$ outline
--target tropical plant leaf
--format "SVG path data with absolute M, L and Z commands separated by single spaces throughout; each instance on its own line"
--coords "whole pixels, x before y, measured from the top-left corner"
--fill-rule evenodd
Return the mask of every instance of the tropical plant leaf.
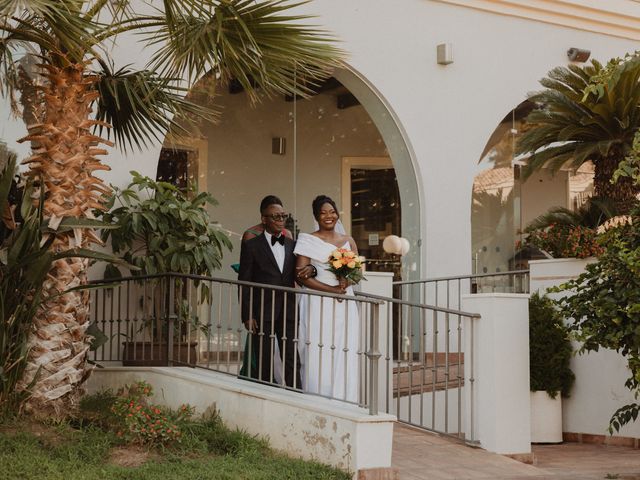
M 55 229 L 50 228 L 48 224 L 42 227 L 44 232 L 53 232 L 62 233 L 70 231 L 77 228 L 107 229 L 113 229 L 119 227 L 110 223 L 95 219 L 71 217 L 65 217 L 60 222 L 57 228 Z
M 640 60 L 636 55 L 621 63 L 611 62 L 606 67 L 594 60 L 590 65 L 553 68 L 540 83 L 547 89 L 529 94 L 529 100 L 538 106 L 525 118 L 529 127 L 518 140 L 514 153 L 528 157 L 527 165 L 523 171 L 525 179 L 540 168 L 550 168 L 553 172 L 563 168 L 578 168 L 587 161 L 593 162 L 596 171 L 595 186 L 596 195 L 609 196 L 622 205 L 631 204 L 638 189 L 628 187 L 616 189 L 610 186 L 611 177 L 616 168 L 632 148 L 633 137 L 640 127 Z M 611 172 L 602 176 L 601 171 Z
M 170 131 L 177 137 L 191 133 L 190 126 L 202 121 L 213 121 L 216 117 L 212 110 L 194 103 L 185 98 L 186 89 L 178 86 L 178 80 L 160 76 L 151 70 L 136 70 L 126 67 L 114 71 L 111 67 L 102 63 L 102 69 L 97 72 L 99 79 L 97 87 L 100 94 L 97 106 L 97 119 L 111 125 L 112 129 L 107 129 L 108 137 L 112 133 L 118 145 L 125 150 L 135 147 L 141 149 L 153 142 L 162 142 L 166 133 Z M 98 132 L 102 134 L 103 129 L 101 125 Z
M 335 67 L 342 56 L 341 51 L 334 45 L 335 41 L 328 33 L 317 28 L 306 26 L 302 21 L 310 17 L 299 15 L 292 15 L 289 10 L 297 4 L 282 0 L 268 0 L 260 2 L 245 0 L 205 0 L 201 2 L 186 2 L 189 8 L 180 10 L 181 2 L 165 2 L 166 23 L 156 32 L 148 36 L 151 45 L 159 45 L 158 51 L 153 58 L 151 68 L 170 76 L 187 75 L 191 82 L 210 72 L 216 77 L 237 80 L 251 96 L 257 86 L 268 92 L 306 94 L 309 90 L 302 78 L 310 82 L 328 76 L 331 69 Z
M 76 257 L 85 258 L 117 264 L 136 271 L 138 269 L 124 260 L 114 255 L 108 253 L 96 251 L 84 248 L 76 248 L 56 253 L 53 256 L 53 260 Z
M 91 336 L 92 338 L 90 345 L 90 351 L 96 351 L 100 347 L 105 344 L 110 340 L 108 336 L 104 334 L 98 326 L 96 322 L 92 322 L 89 326 L 86 331 L 87 335 Z

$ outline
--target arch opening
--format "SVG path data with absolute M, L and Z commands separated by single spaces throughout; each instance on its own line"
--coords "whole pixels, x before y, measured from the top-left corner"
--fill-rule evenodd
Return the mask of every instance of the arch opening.
M 528 101 L 524 101 L 505 115 L 490 137 L 478 161 L 478 172 L 474 179 L 471 210 L 472 241 L 471 252 L 472 272 L 479 274 L 499 273 L 514 270 L 527 269 L 529 260 L 548 258 L 545 252 L 523 246 L 525 228 L 535 219 L 553 207 L 561 207 L 577 210 L 593 195 L 593 167 L 589 162 L 576 171 L 566 168 L 554 173 L 544 167 L 525 180 L 521 174 L 521 169 L 526 163 L 526 158 L 517 158 L 514 153 L 519 136 L 527 129 L 526 117 L 535 106 Z M 492 283 L 489 288 L 497 287 Z
M 347 231 L 354 237 L 362 254 L 370 260 L 368 270 L 391 271 L 397 279 L 417 278 L 421 271 L 421 233 L 420 195 L 411 149 L 393 113 L 378 93 L 355 71 L 343 67 L 321 85 L 316 94 L 305 100 L 279 96 L 264 99 L 252 106 L 245 93 L 232 82 L 219 91 L 212 103 L 222 113 L 217 124 L 201 124 L 190 138 L 177 143 L 166 141 L 158 162 L 158 177 L 176 183 L 182 187 L 196 183 L 199 190 L 210 192 L 221 204 L 213 210 L 213 217 L 231 234 L 234 250 L 227 263 L 233 263 L 239 254 L 240 237 L 245 229 L 259 222 L 258 204 L 266 194 L 279 195 L 291 217 L 289 228 L 294 231 L 310 232 L 314 229 L 310 203 L 317 194 L 327 194 L 337 202 Z M 412 250 L 402 259 L 384 252 L 381 245 L 384 237 L 392 234 L 408 238 Z M 234 275 L 229 268 L 220 272 L 226 276 Z

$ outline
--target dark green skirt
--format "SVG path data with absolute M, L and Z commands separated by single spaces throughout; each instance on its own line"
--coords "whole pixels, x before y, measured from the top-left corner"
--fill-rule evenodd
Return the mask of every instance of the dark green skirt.
M 250 333 L 248 333 L 246 337 L 242 365 L 240 369 L 239 376 L 245 377 L 249 377 L 249 365 L 250 365 L 252 377 L 255 378 L 257 377 L 257 362 L 255 352 L 250 351 Z

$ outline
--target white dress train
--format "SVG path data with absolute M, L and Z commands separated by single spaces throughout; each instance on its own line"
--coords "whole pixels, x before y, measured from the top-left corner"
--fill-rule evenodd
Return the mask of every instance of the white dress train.
M 355 301 L 338 302 L 331 298 L 301 294 L 299 306 L 299 341 L 298 346 L 301 365 L 301 378 L 304 391 L 351 402 L 358 402 L 360 321 L 358 309 Z M 313 235 L 301 233 L 298 238 L 294 253 L 308 257 L 317 271 L 316 280 L 332 286 L 338 285 L 338 280 L 334 274 L 327 270 L 329 257 L 332 251 L 339 248 Z M 353 289 L 349 286 L 346 295 L 353 295 Z M 349 248 L 348 242 L 341 248 Z

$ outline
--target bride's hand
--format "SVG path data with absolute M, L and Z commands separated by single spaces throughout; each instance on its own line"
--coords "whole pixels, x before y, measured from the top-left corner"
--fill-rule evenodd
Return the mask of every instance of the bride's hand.
M 349 285 L 349 281 L 345 278 L 341 277 L 339 279 L 339 285 L 345 292 L 346 293 L 346 289 Z

